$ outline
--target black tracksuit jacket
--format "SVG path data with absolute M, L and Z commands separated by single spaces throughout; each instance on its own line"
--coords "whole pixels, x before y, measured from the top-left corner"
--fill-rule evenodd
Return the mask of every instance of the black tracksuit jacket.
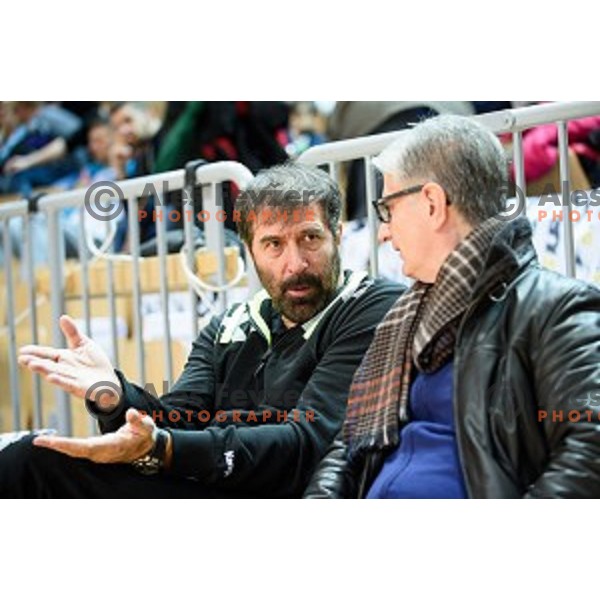
M 124 390 L 122 404 L 112 413 L 100 414 L 88 403 L 97 416 L 102 433 L 114 431 L 123 425 L 126 408 L 133 407 L 152 415 L 158 426 L 170 430 L 173 442 L 172 475 L 194 479 L 228 496 L 257 497 L 300 497 L 311 474 L 340 428 L 345 414 L 347 396 L 352 377 L 369 345 L 376 326 L 404 290 L 400 285 L 369 279 L 365 273 L 348 273 L 336 296 L 327 307 L 307 323 L 286 330 L 264 290 L 247 303 L 235 306 L 220 317 L 214 318 L 196 339 L 181 376 L 168 393 L 158 398 L 130 382 L 118 371 Z

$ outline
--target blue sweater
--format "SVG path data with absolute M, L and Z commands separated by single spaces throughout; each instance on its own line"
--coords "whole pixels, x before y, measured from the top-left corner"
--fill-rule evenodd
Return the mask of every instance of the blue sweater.
M 453 362 L 451 361 L 433 374 L 419 373 L 412 384 L 409 401 L 412 419 L 401 431 L 400 444 L 386 459 L 383 466 L 368 493 L 367 498 L 466 498 L 467 495 L 457 449 L 453 412 Z

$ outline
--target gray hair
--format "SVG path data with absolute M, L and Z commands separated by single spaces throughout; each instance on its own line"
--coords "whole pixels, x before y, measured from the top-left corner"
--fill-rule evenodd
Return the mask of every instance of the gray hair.
M 476 225 L 504 210 L 507 187 L 507 160 L 500 141 L 491 131 L 470 118 L 453 115 L 443 115 L 424 121 L 402 135 L 373 160 L 377 170 L 400 179 L 416 179 L 420 183 L 433 180 L 444 189 L 450 201 L 471 225 Z
M 251 246 L 253 234 L 252 219 L 248 218 L 251 211 L 256 213 L 266 207 L 291 212 L 297 209 L 308 209 L 309 205 L 315 203 L 321 206 L 326 224 L 335 236 L 341 216 L 341 193 L 335 181 L 323 170 L 294 162 L 289 162 L 259 172 L 246 188 L 241 192 L 235 204 L 235 209 L 239 211 L 238 232 L 243 241 Z

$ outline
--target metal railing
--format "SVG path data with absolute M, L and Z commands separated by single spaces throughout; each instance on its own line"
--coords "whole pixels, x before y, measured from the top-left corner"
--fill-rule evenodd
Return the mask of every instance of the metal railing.
M 515 170 L 515 183 L 526 195 L 527 185 L 525 178 L 522 131 L 534 127 L 547 124 L 556 124 L 558 131 L 559 154 L 561 181 L 571 181 L 569 165 L 567 125 L 569 121 L 586 117 L 600 115 L 600 102 L 561 102 L 498 112 L 472 117 L 497 134 L 511 133 L 513 137 L 513 158 Z M 407 131 L 398 131 L 330 143 L 310 148 L 298 159 L 303 163 L 318 166 L 327 166 L 331 175 L 337 178 L 340 171 L 340 163 L 360 159 L 364 161 L 366 188 L 366 207 L 371 235 L 370 258 L 370 266 L 371 274 L 376 275 L 378 271 L 377 221 L 371 202 L 376 196 L 376 176 L 371 159 L 400 136 L 405 135 Z M 562 220 L 565 243 L 566 274 L 573 277 L 577 276 L 574 246 L 573 223 L 571 219 L 571 202 L 565 204 L 562 191 L 558 194 L 562 205 L 566 206 L 567 216 Z
M 62 348 L 64 341 L 58 320 L 65 307 L 64 273 L 65 269 L 65 239 L 60 214 L 64 208 L 79 209 L 78 236 L 78 255 L 84 328 L 87 335 L 91 334 L 90 283 L 90 263 L 99 257 L 106 261 L 106 294 L 109 305 L 110 336 L 115 367 L 120 365 L 115 284 L 115 264 L 120 261 L 130 261 L 130 280 L 133 299 L 133 330 L 138 381 L 143 382 L 146 378 L 142 315 L 141 260 L 138 212 L 138 201 L 151 188 L 157 199 L 156 238 L 163 337 L 162 343 L 164 370 L 170 382 L 173 369 L 169 312 L 169 288 L 167 280 L 167 236 L 163 190 L 184 192 L 186 199 L 192 199 L 194 186 L 202 186 L 202 208 L 213 216 L 221 207 L 221 184 L 230 181 L 243 189 L 253 177 L 250 171 L 238 162 L 224 162 L 211 164 L 190 163 L 186 169 L 118 182 L 123 201 L 127 204 L 129 247 L 127 256 L 111 253 L 108 242 L 101 249 L 90 245 L 85 216 L 86 189 L 50 194 L 41 198 L 37 204 L 22 200 L 0 205 L 0 231 L 3 235 L 6 307 L 9 375 L 8 382 L 0 381 L 0 393 L 11 398 L 13 428 L 18 429 L 24 424 L 20 401 L 21 394 L 17 360 L 17 315 L 14 301 L 15 282 L 9 226 L 11 220 L 23 219 L 21 275 L 25 283 L 31 344 L 40 342 L 33 254 L 34 239 L 32 221 L 35 214 L 45 214 L 48 233 L 48 253 L 50 288 L 51 328 L 50 344 Z M 512 134 L 515 179 L 517 186 L 526 192 L 522 132 L 529 128 L 548 123 L 557 125 L 561 180 L 570 182 L 567 124 L 571 120 L 600 114 L 600 102 L 569 102 L 523 108 L 474 117 L 495 132 Z M 327 167 L 334 178 L 339 179 L 341 162 L 363 159 L 366 178 L 366 206 L 371 237 L 370 267 L 373 274 L 377 274 L 377 221 L 371 202 L 376 193 L 376 180 L 372 158 L 405 132 L 401 131 L 325 144 L 310 149 L 299 158 L 302 163 Z M 204 289 L 217 291 L 216 307 L 221 310 L 227 305 L 224 225 L 218 219 L 210 218 L 204 224 L 206 245 L 216 258 L 216 283 Z M 70 400 L 66 393 L 55 390 L 57 423 L 53 423 L 60 432 L 68 434 L 72 429 Z M 195 269 L 194 228 L 192 220 L 183 218 L 184 242 L 182 261 L 188 275 Z M 572 221 L 567 217 L 563 221 L 567 274 L 576 276 Z M 40 376 L 32 376 L 33 427 L 46 426 L 42 406 Z M 195 305 L 203 291 L 190 279 L 188 288 L 190 304 Z M 250 261 L 246 261 L 250 288 L 256 287 L 256 277 Z M 192 310 L 190 326 L 191 335 L 196 336 L 198 328 L 198 317 Z M 107 222 L 106 232 L 109 240 L 112 226 Z
M 116 224 L 107 220 L 106 230 L 109 241 L 100 249 L 92 245 L 86 226 L 86 203 L 90 201 L 89 188 L 45 195 L 37 203 L 21 200 L 0 205 L 0 230 L 3 236 L 9 375 L 9 390 L 4 382 L 0 382 L 1 394 L 10 394 L 12 409 L 12 425 L 14 429 L 22 428 L 21 394 L 17 358 L 17 318 L 15 304 L 15 274 L 13 269 L 10 220 L 22 218 L 22 276 L 28 288 L 27 313 L 30 325 L 30 343 L 39 344 L 33 247 L 37 241 L 33 239 L 31 223 L 34 215 L 45 215 L 47 229 L 51 324 L 50 344 L 62 348 L 65 342 L 58 320 L 65 310 L 65 232 L 59 216 L 63 209 L 74 208 L 79 210 L 78 253 L 80 268 L 84 329 L 86 335 L 91 335 L 90 284 L 90 263 L 93 255 L 106 261 L 106 297 L 108 301 L 113 363 L 118 369 L 120 364 L 115 286 L 115 262 L 130 262 L 130 281 L 133 298 L 133 336 L 135 341 L 138 382 L 146 382 L 146 376 L 141 308 L 142 292 L 141 286 L 139 218 L 139 200 L 150 192 L 155 197 L 156 253 L 159 269 L 159 290 L 162 311 L 164 371 L 170 384 L 173 371 L 169 314 L 169 285 L 167 279 L 167 222 L 164 192 L 182 192 L 184 201 L 193 199 L 195 186 L 202 187 L 202 207 L 210 216 L 204 223 L 205 246 L 216 258 L 216 280 L 206 288 L 216 293 L 216 308 L 225 309 L 227 292 L 224 223 L 214 216 L 222 207 L 220 192 L 222 183 L 232 182 L 243 189 L 253 177 L 247 167 L 235 162 L 205 163 L 186 169 L 117 182 L 119 202 L 127 203 L 129 254 L 113 254 L 109 248 Z M 193 276 L 196 261 L 194 219 L 180 216 L 183 222 L 182 268 L 194 281 L 189 282 L 190 306 L 195 307 L 202 282 Z M 69 434 L 72 430 L 71 408 L 69 394 L 57 388 L 54 393 L 56 401 L 56 422 L 52 424 L 62 433 Z M 40 376 L 34 374 L 32 385 L 33 409 L 33 427 L 45 426 L 42 404 Z M 190 327 L 192 338 L 198 333 L 198 317 L 192 309 Z M 238 281 L 242 274 L 238 263 Z

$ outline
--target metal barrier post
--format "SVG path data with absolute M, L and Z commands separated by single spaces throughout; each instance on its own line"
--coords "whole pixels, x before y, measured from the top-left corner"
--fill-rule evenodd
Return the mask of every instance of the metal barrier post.
M 191 272 L 195 272 L 195 256 L 194 239 L 196 215 L 195 214 L 194 193 L 196 181 L 196 172 L 198 168 L 208 163 L 204 160 L 197 160 L 186 164 L 185 169 L 183 197 L 182 198 L 182 210 L 185 216 L 184 221 L 184 242 L 186 250 L 185 258 L 188 268 Z M 190 285 L 189 294 L 191 309 L 191 326 L 192 336 L 196 337 L 198 333 L 198 322 L 197 309 L 198 299 L 196 294 Z
M 35 204 L 30 206 L 30 210 L 27 217 L 23 217 L 24 249 L 25 253 L 23 259 L 25 264 L 27 285 L 29 314 L 31 318 L 30 324 L 31 340 L 32 344 L 38 344 L 39 339 L 38 334 L 37 309 L 35 291 L 35 276 L 33 256 L 33 242 L 31 230 L 31 214 L 36 214 L 31 209 L 37 210 Z M 32 375 L 33 407 L 34 412 L 33 417 L 33 424 L 35 428 L 41 428 L 43 421 L 43 414 L 41 392 L 41 376 L 37 373 Z
M 47 212 L 51 293 L 52 339 L 53 347 L 64 347 L 64 339 L 59 323 L 60 316 L 64 313 L 63 261 L 65 257 L 63 232 L 59 219 L 59 208 L 50 208 Z M 57 416 L 57 429 L 61 434 L 68 435 L 72 434 L 72 418 L 69 394 L 56 387 L 55 393 Z
M 205 222 L 206 248 L 215 254 L 217 261 L 217 271 L 216 275 L 217 285 L 220 287 L 226 283 L 226 269 L 224 249 L 225 245 L 224 225 L 216 219 L 217 211 L 222 211 L 222 199 L 220 185 L 213 183 L 205 187 L 203 191 L 203 210 L 208 213 L 208 218 Z M 219 311 L 224 311 L 226 307 L 226 299 L 224 291 L 218 294 L 218 303 Z
M 89 286 L 89 272 L 88 249 L 86 241 L 87 234 L 85 222 L 85 218 L 86 212 L 84 207 L 79 208 L 79 239 L 78 243 L 79 255 L 79 260 L 81 264 L 81 299 L 83 307 L 83 311 L 84 331 L 86 336 L 91 337 L 91 320 L 90 309 Z M 97 433 L 96 419 L 90 414 L 88 417 L 88 430 L 91 436 Z
M 170 389 L 172 381 L 172 373 L 173 369 L 171 351 L 171 337 L 169 317 L 169 293 L 168 288 L 166 258 L 167 254 L 166 235 L 166 222 L 163 220 L 168 217 L 164 204 L 164 196 L 160 194 L 156 206 L 156 214 L 157 254 L 159 261 L 160 294 L 164 334 L 163 344 L 165 376 Z
M 128 232 L 130 248 L 132 259 L 132 283 L 134 306 L 134 333 L 136 341 L 136 358 L 139 381 L 146 385 L 144 351 L 141 311 L 141 293 L 140 270 L 140 250 L 138 198 L 133 195 L 127 199 L 128 205 L 128 210 L 129 228 Z
M 217 282 L 220 287 L 226 282 L 224 244 L 224 224 L 217 219 L 217 212 L 222 209 L 219 186 L 214 182 L 221 182 L 232 181 L 241 189 L 245 188 L 248 183 L 252 180 L 253 176 L 249 169 L 239 163 L 228 161 L 213 163 L 200 166 L 196 171 L 196 184 L 205 185 L 209 188 L 207 194 L 203 194 L 203 209 L 208 211 L 209 218 L 205 226 L 207 248 L 215 252 L 217 257 Z M 226 304 L 226 295 L 222 291 L 219 295 L 219 308 L 224 311 Z M 251 261 L 249 259 L 246 264 L 250 265 Z
M 559 147 L 561 202 L 563 209 L 563 221 L 564 243 L 566 267 L 566 274 L 570 277 L 576 277 L 576 265 L 573 230 L 573 224 L 571 220 L 572 206 L 570 196 L 570 176 L 567 122 L 559 121 L 557 124 Z
M 522 131 L 513 133 L 513 161 L 515 173 L 515 181 L 517 189 L 516 192 L 519 198 L 519 189 L 522 193 L 524 198 L 526 198 L 526 182 L 524 168 L 523 141 Z
M 379 272 L 378 253 L 378 223 L 372 203 L 376 195 L 376 184 L 374 168 L 371 157 L 365 157 L 364 162 L 366 191 L 366 195 L 368 222 L 371 242 L 369 250 L 370 262 L 370 273 L 373 277 L 377 276 Z
M 115 294 L 114 275 L 114 270 L 112 261 L 107 261 L 107 292 L 109 308 L 109 316 L 113 357 L 113 364 L 119 364 L 118 332 L 117 323 L 117 314 Z M 107 220 L 106 225 L 107 236 L 110 231 L 110 225 Z
M 15 430 L 20 429 L 21 416 L 20 407 L 20 384 L 18 374 L 18 367 L 16 347 L 17 343 L 16 336 L 12 263 L 12 246 L 9 227 L 10 220 L 6 220 L 2 222 L 3 226 L 3 236 L 5 263 L 6 289 L 7 299 L 8 339 L 8 351 L 10 375 L 11 397 L 13 426 Z

